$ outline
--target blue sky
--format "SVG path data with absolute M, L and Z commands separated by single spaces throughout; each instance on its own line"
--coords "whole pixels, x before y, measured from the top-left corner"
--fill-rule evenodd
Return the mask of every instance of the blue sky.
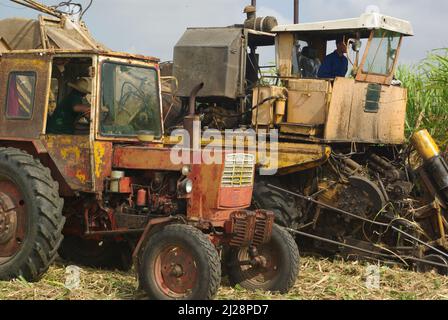
M 249 4 L 250 0 L 108 0 L 94 0 L 93 6 L 86 15 L 84 19 L 95 37 L 109 47 L 116 50 L 156 56 L 168 61 L 172 56 L 172 48 L 188 26 L 224 26 L 242 22 L 246 16 L 241 12 L 245 5 Z M 416 37 L 406 39 L 401 56 L 401 63 L 415 63 L 422 59 L 429 50 L 448 46 L 448 34 L 445 26 L 448 9 L 448 1 L 439 0 L 300 0 L 300 21 L 306 22 L 357 17 L 370 5 L 378 6 L 382 13 L 411 21 L 413 25 Z M 292 23 L 293 11 L 293 0 L 257 0 L 259 15 L 275 15 L 281 23 Z M 14 9 L 18 6 L 8 0 L 0 0 L 0 19 L 11 17 L 35 17 L 36 13 L 28 9 Z M 56 4 L 61 0 L 40 1 L 47 4 Z M 89 0 L 73 0 L 86 4 Z

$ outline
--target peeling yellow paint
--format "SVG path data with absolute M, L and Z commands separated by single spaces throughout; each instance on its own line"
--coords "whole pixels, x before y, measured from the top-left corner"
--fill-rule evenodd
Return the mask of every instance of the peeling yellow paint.
M 76 174 L 76 178 L 83 184 L 85 184 L 87 181 L 87 176 L 80 170 L 78 170 Z
M 105 153 L 105 148 L 103 144 L 101 143 L 95 142 L 94 144 L 94 148 L 95 168 L 95 174 L 97 178 L 100 178 L 101 176 L 101 168 L 104 164 L 103 160 Z
M 63 159 L 66 160 L 70 155 L 74 155 L 77 162 L 80 161 L 81 155 L 81 149 L 77 146 L 72 146 L 70 147 L 65 147 L 61 149 L 60 153 Z
M 74 139 L 71 138 L 73 137 L 70 137 L 58 135 L 59 136 L 47 136 L 47 138 L 48 142 L 52 144 L 65 145 L 71 145 L 74 143 Z

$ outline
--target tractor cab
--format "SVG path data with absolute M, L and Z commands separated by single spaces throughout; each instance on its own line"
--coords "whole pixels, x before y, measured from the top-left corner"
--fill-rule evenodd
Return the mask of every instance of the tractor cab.
M 69 196 L 76 192 L 103 192 L 104 180 L 110 176 L 112 169 L 110 160 L 105 162 L 106 157 L 112 157 L 113 145 L 123 143 L 162 145 L 163 130 L 160 87 L 159 66 L 157 58 L 113 52 L 93 38 L 83 23 L 75 23 L 68 16 L 56 17 L 41 16 L 38 20 L 18 19 L 7 19 L 0 21 L 0 35 L 3 45 L 0 58 L 0 95 L 6 97 L 5 112 L 0 115 L 0 135 L 9 139 L 22 139 L 39 140 L 42 150 L 48 151 L 51 161 L 64 178 L 60 180 L 62 194 Z
M 404 133 L 406 106 L 406 90 L 399 87 L 399 83 L 394 78 L 402 42 L 404 37 L 413 35 L 413 30 L 409 22 L 375 13 L 368 13 L 354 19 L 277 26 L 272 31 L 276 36 L 276 57 L 279 85 L 275 86 L 257 88 L 254 92 L 254 104 L 257 104 L 268 96 L 283 92 L 287 101 L 287 107 L 272 107 L 272 103 L 265 103 L 253 117 L 253 125 L 278 126 L 282 133 L 313 137 L 329 143 L 343 142 L 398 144 L 404 142 Z M 328 78 L 320 77 L 319 70 L 325 62 L 326 57 L 336 49 L 336 39 L 342 39 L 347 51 L 348 68 L 345 77 L 340 75 Z

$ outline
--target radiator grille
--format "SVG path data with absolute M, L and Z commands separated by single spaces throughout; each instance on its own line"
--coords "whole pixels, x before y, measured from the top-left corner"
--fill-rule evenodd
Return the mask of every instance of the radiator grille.
M 231 154 L 226 156 L 224 171 L 222 179 L 222 187 L 249 187 L 253 185 L 254 173 L 255 160 L 255 156 L 250 154 Z

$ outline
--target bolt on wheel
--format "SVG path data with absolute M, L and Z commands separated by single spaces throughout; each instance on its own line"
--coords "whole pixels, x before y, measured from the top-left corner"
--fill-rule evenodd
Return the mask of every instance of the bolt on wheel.
M 176 245 L 168 245 L 160 251 L 156 258 L 155 265 L 154 274 L 157 284 L 162 292 L 163 292 L 167 295 L 177 299 L 181 299 L 187 297 L 193 290 L 198 279 L 198 266 L 194 256 L 190 250 L 184 246 Z
M 0 259 L 0 264 L 4 264 L 10 260 L 19 252 L 26 235 L 26 209 L 25 202 L 20 191 L 12 181 L 5 177 L 0 177 Z
M 175 224 L 166 226 L 150 237 L 145 247 L 139 255 L 138 275 L 140 283 L 151 299 L 166 300 L 199 300 L 212 299 L 217 292 L 221 281 L 221 265 L 218 253 L 206 235 L 192 226 Z
M 232 285 L 239 285 L 248 290 L 260 290 L 287 293 L 294 285 L 298 276 L 299 262 L 299 251 L 293 237 L 283 228 L 277 225 L 274 225 L 271 241 L 256 248 L 231 248 L 228 254 L 227 261 L 229 275 L 229 279 Z

